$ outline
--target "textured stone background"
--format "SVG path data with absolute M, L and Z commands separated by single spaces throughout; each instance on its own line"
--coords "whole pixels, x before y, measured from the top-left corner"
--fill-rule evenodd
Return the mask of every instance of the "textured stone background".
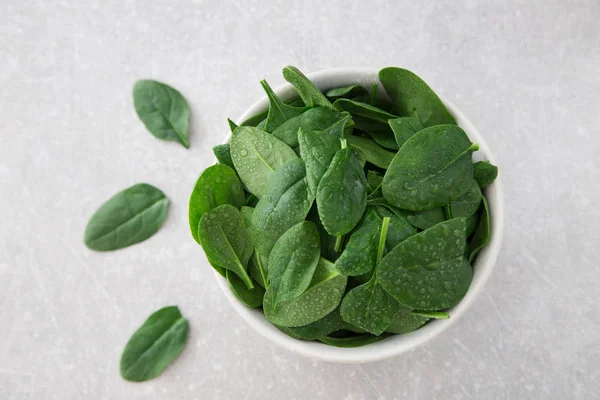
M 0 399 L 468 399 L 600 399 L 599 235 L 600 127 L 600 4 L 597 0 L 579 1 L 377 1 L 175 1 L 107 0 L 73 1 L 3 0 L 0 9 L 0 206 Z M 415 71 L 468 115 L 485 137 L 500 166 L 506 193 L 507 218 L 504 243 L 495 271 L 479 301 L 452 329 L 410 354 L 387 361 L 363 365 L 334 365 L 305 359 L 274 346 L 250 329 L 226 302 L 199 247 L 190 238 L 186 219 L 188 197 L 197 175 L 212 162 L 211 147 L 222 141 L 228 131 L 226 117 L 237 117 L 262 93 L 258 80 L 266 77 L 275 87 L 283 82 L 280 70 L 290 63 L 308 72 L 339 65 L 404 66 Z M 116 252 L 100 254 L 85 249 L 81 238 L 88 218 L 107 197 L 141 180 L 161 187 L 173 202 L 164 229 L 145 243 Z M 182 357 L 157 380 L 143 384 L 126 383 L 119 377 L 118 362 L 123 344 L 151 311 L 168 304 L 177 304 L 191 321 L 191 336 Z M 131 88 L 136 79 L 147 77 L 162 80 L 180 89 L 191 105 L 193 117 L 190 151 L 148 135 L 132 109 Z

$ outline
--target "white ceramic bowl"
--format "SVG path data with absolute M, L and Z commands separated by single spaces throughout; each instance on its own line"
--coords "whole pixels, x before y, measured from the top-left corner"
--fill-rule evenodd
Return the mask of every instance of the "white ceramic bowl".
M 362 363 L 386 359 L 414 349 L 433 338 L 454 324 L 468 309 L 480 293 L 493 270 L 500 250 L 503 236 L 504 216 L 504 202 L 502 185 L 499 176 L 493 184 L 485 189 L 485 194 L 488 200 L 491 216 L 491 235 L 489 243 L 478 255 L 473 265 L 473 277 L 471 285 L 467 293 L 460 303 L 449 311 L 451 318 L 444 320 L 433 320 L 414 332 L 401 335 L 393 335 L 379 342 L 356 348 L 339 348 L 316 342 L 293 339 L 281 332 L 267 321 L 261 310 L 248 308 L 236 299 L 229 289 L 226 281 L 222 276 L 215 272 L 216 279 L 232 306 L 247 323 L 266 338 L 286 349 L 301 355 L 325 361 L 343 363 Z M 308 75 L 312 82 L 322 90 L 356 84 L 369 88 L 372 82 L 378 82 L 378 69 L 349 67 L 323 70 Z M 473 143 L 478 143 L 480 147 L 473 157 L 477 160 L 487 160 L 496 165 L 492 155 L 483 138 L 474 126 L 457 107 L 447 100 L 440 96 L 442 100 L 459 125 L 467 134 Z M 268 99 L 264 97 L 249 108 L 239 120 L 240 122 L 268 108 Z M 290 84 L 285 84 L 274 90 L 284 101 L 297 94 Z M 380 83 L 378 95 L 388 97 Z

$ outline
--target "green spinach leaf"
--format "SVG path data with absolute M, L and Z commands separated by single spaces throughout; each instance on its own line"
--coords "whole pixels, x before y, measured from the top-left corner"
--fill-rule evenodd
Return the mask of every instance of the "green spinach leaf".
M 454 125 L 440 125 L 421 130 L 406 142 L 395 156 L 387 171 L 382 184 L 383 196 L 392 205 L 402 209 L 417 211 L 424 211 L 439 207 L 457 199 L 469 189 L 473 174 L 473 165 L 471 161 L 471 153 L 479 147 L 472 144 L 462 129 Z
M 231 131 L 232 134 L 238 126 L 237 124 L 230 119 L 228 117 L 227 121 Z
M 170 306 L 161 309 L 152 314 L 132 336 L 126 345 L 120 360 L 120 374 L 126 380 L 139 382 L 153 379 L 162 373 L 166 367 L 176 359 L 184 348 L 188 335 L 188 320 L 183 317 L 176 306 Z
M 389 119 L 394 119 L 398 117 L 372 105 L 342 98 L 335 101 L 333 105 L 337 110 L 349 112 L 354 118 L 356 116 L 380 122 L 387 125 Z
M 387 232 L 385 244 L 385 249 L 390 250 L 392 249 L 401 242 L 417 233 L 417 231 L 409 222 L 406 216 L 396 210 L 393 211 L 385 206 L 369 206 L 378 216 L 382 220 L 386 217 L 390 219 L 389 227 Z
M 358 227 L 352 234 L 344 250 L 339 258 L 335 262 L 336 269 L 342 274 L 348 276 L 362 275 L 370 271 L 374 268 L 376 263 L 379 235 L 382 221 L 373 209 L 367 209 L 363 218 Z
M 289 331 L 285 333 L 292 333 L 295 338 L 306 340 L 315 340 L 330 334 L 336 331 L 350 328 L 348 324 L 342 320 L 340 313 L 340 308 L 338 307 L 324 317 L 310 324 L 304 326 L 289 328 L 285 328 Z
M 231 157 L 230 146 L 229 142 L 225 144 L 218 145 L 213 147 L 213 152 L 217 159 L 219 163 L 230 166 L 231 168 L 235 168 Z
M 169 206 L 169 201 L 162 191 L 151 185 L 143 183 L 135 185 L 116 194 L 103 204 L 93 215 L 87 225 L 84 236 L 84 242 L 88 248 L 98 251 L 106 251 L 120 249 L 143 241 L 154 235 L 160 228 L 166 218 Z
M 297 116 L 300 115 L 308 109 L 305 107 L 299 107 L 291 106 L 281 101 L 277 95 L 273 91 L 266 81 L 262 79 L 261 84 L 267 95 L 270 104 L 265 124 L 263 129 L 268 132 L 273 132 L 278 127 L 288 120 Z
M 424 128 L 423 126 L 417 117 L 400 117 L 400 118 L 392 119 L 388 121 L 389 124 L 394 134 L 395 139 L 397 146 L 402 147 L 402 145 L 416 133 Z
M 469 261 L 472 263 L 476 256 L 481 250 L 484 247 L 488 244 L 490 236 L 491 231 L 490 224 L 490 219 L 489 208 L 487 200 L 485 197 L 482 197 L 482 207 L 480 213 L 479 222 L 477 227 L 469 244 Z
M 281 302 L 294 299 L 304 293 L 310 284 L 320 258 L 320 239 L 317 227 L 311 222 L 303 221 L 287 230 L 276 242 L 269 256 L 269 283 L 270 293 L 273 297 L 270 302 L 274 308 Z
M 383 130 L 369 131 L 368 133 L 373 139 L 376 143 L 385 148 L 397 151 L 399 148 L 394 135 L 392 131 L 388 127 Z
M 244 205 L 246 199 L 242 184 L 232 168 L 224 164 L 215 164 L 204 171 L 197 180 L 189 201 L 189 224 L 193 238 L 199 243 L 198 232 L 198 224 L 202 215 L 216 207 L 223 204 L 230 204 L 238 208 Z
M 349 145 L 359 149 L 363 152 L 367 161 L 380 168 L 387 169 L 394 158 L 395 154 L 386 150 L 373 141 L 365 137 L 355 136 L 349 136 L 347 139 Z
M 336 153 L 341 147 L 339 139 L 333 136 L 307 130 L 300 128 L 298 135 L 301 156 L 306 165 L 306 175 L 309 187 L 312 193 L 316 193 L 318 185 L 328 168 Z
M 401 307 L 395 314 L 386 330 L 386 332 L 399 334 L 403 334 L 411 332 L 416 330 L 425 324 L 430 318 L 419 315 L 412 314 L 411 311 Z
M 408 221 L 414 226 L 420 229 L 427 229 L 433 226 L 446 220 L 446 215 L 443 208 L 435 208 L 430 210 L 417 212 L 407 216 Z
M 198 236 L 210 264 L 214 267 L 219 267 L 233 272 L 239 276 L 250 290 L 254 287 L 253 283 L 246 270 L 248 262 L 254 250 L 254 247 L 247 233 L 241 213 L 233 206 L 228 204 L 224 204 L 213 209 L 203 214 L 200 220 Z
M 351 348 L 360 347 L 380 341 L 388 337 L 390 335 L 383 334 L 379 336 L 376 336 L 368 334 L 363 334 L 347 337 L 339 338 L 328 336 L 323 337 L 319 338 L 319 341 L 332 346 L 344 348 Z
M 351 119 L 350 115 L 347 113 L 338 112 L 329 108 L 317 106 L 295 117 L 288 120 L 275 129 L 272 133 L 273 135 L 291 147 L 296 147 L 299 145 L 298 136 L 298 132 L 300 128 L 308 130 L 331 134 L 342 138 L 351 133 L 352 124 L 350 123 Z
M 478 184 L 481 189 L 483 189 L 492 183 L 496 178 L 498 174 L 498 170 L 497 166 L 493 165 L 488 161 L 480 161 L 474 164 L 474 177 Z
M 392 99 L 394 112 L 401 116 L 417 117 L 424 127 L 445 124 L 457 124 L 454 118 L 448 111 L 442 102 L 432 89 L 421 79 L 416 75 L 410 71 L 400 68 L 390 67 L 382 69 L 379 73 L 380 80 L 386 91 Z
M 237 172 L 240 178 L 248 190 L 253 194 L 260 198 L 264 190 L 269 177 L 276 169 L 292 160 L 297 159 L 297 156 L 293 149 L 268 133 L 259 129 L 251 127 L 238 127 L 231 140 L 231 156 Z
M 366 89 L 359 85 L 350 85 L 352 86 L 341 87 L 330 89 L 326 92 L 326 96 L 332 99 L 341 98 L 350 98 L 358 96 L 367 96 L 368 94 Z
M 347 278 L 338 273 L 331 262 L 321 258 L 316 269 L 309 287 L 304 293 L 297 298 L 279 303 L 274 309 L 270 302 L 272 287 L 268 287 L 264 300 L 264 304 L 263 308 L 267 319 L 273 324 L 284 327 L 296 327 L 310 324 L 324 317 L 331 312 L 339 305 L 344 293 L 347 281 Z
M 255 281 L 253 281 L 253 288 L 249 289 L 243 281 L 236 274 L 229 270 L 226 270 L 226 278 L 228 282 L 228 285 L 231 291 L 237 299 L 250 308 L 256 308 L 261 306 L 263 302 L 263 298 L 265 293 L 265 289 Z
M 483 197 L 480 189 L 476 181 L 473 179 L 470 184 L 469 189 L 461 196 L 455 200 L 450 203 L 450 210 L 452 218 L 463 217 L 469 217 L 477 212 L 481 203 Z
M 326 96 L 297 68 L 292 66 L 288 66 L 283 69 L 283 76 L 285 80 L 292 84 L 298 92 L 298 93 L 306 105 L 310 107 L 321 106 L 333 108 L 333 106 Z
M 350 148 L 342 148 L 337 152 L 318 185 L 316 200 L 319 214 L 323 225 L 329 234 L 336 236 L 341 236 L 351 231 L 360 220 L 366 207 L 367 197 L 367 182 L 363 168 Z
M 287 230 L 305 219 L 314 201 L 314 194 L 310 191 L 306 177 L 306 168 L 302 159 L 295 159 L 279 169 L 270 177 L 263 196 L 256 206 L 252 222 L 257 231 L 256 245 L 264 256 L 268 256 L 275 243 Z
M 472 272 L 470 264 L 464 257 L 466 239 L 465 228 L 465 218 L 457 218 L 436 225 L 403 241 L 386 255 L 378 266 L 376 272 L 380 285 L 403 306 L 412 309 L 431 311 L 447 309 L 457 304 L 467 291 L 471 281 Z
M 140 80 L 135 83 L 133 90 L 133 96 L 135 109 L 140 119 L 152 135 L 163 140 L 174 141 L 182 144 L 185 148 L 189 148 L 189 107 L 184 97 L 175 89 L 163 83 L 152 80 Z

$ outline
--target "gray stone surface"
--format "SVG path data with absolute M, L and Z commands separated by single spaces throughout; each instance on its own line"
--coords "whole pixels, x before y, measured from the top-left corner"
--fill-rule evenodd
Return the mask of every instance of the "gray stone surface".
M 0 242 L 0 399 L 469 399 L 600 399 L 599 241 L 600 119 L 600 4 L 597 0 L 581 1 L 353 1 L 146 1 L 136 0 L 44 1 L 3 0 L 0 9 L 0 208 L 2 215 Z M 212 162 L 211 148 L 227 135 L 226 117 L 237 117 L 262 93 L 258 81 L 265 77 L 275 86 L 282 83 L 281 68 L 290 63 L 308 71 L 347 65 L 383 66 L 400 65 L 415 71 L 468 115 L 485 137 L 499 163 L 506 192 L 507 218 L 504 243 L 495 271 L 478 303 L 453 327 L 428 345 L 392 360 L 363 365 L 335 365 L 305 359 L 270 344 L 247 326 L 225 301 L 200 248 L 188 236 L 187 200 L 197 175 Z M 82 237 L 87 220 L 102 201 L 123 188 L 143 180 L 164 189 L 173 203 L 163 230 L 145 243 L 116 252 L 97 254 L 84 247 Z M 118 360 L 127 338 L 151 311 L 168 304 L 178 304 L 192 324 L 190 340 L 181 358 L 156 380 L 143 384 L 129 384 L 119 377 Z M 191 149 L 159 141 L 145 131 L 132 109 L 131 88 L 136 79 L 148 77 L 165 81 L 180 89 L 193 109 Z

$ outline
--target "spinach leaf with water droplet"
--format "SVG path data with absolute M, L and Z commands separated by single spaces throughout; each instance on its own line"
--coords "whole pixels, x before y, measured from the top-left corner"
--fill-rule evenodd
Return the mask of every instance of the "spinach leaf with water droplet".
M 398 146 L 400 147 L 417 132 L 423 129 L 423 126 L 417 118 L 413 117 L 399 117 L 401 118 L 392 119 L 388 121 L 389 124 L 394 134 L 395 140 Z
M 384 198 L 392 205 L 402 209 L 417 211 L 423 211 L 442 206 L 458 198 L 468 190 L 472 181 L 473 167 L 471 160 L 472 152 L 479 147 L 472 144 L 462 129 L 454 125 L 441 125 L 423 129 L 417 133 L 405 143 L 395 156 L 384 177 L 382 188 Z
M 359 96 L 367 96 L 368 94 L 367 90 L 363 87 L 359 85 L 352 85 L 348 86 L 329 89 L 326 93 L 326 96 L 332 99 L 341 98 L 351 98 Z
M 257 128 L 241 126 L 237 128 L 231 140 L 231 155 L 236 170 L 240 178 L 248 190 L 253 194 L 260 198 L 264 190 L 269 177 L 275 170 L 288 162 L 298 158 L 293 149 L 268 133 Z
M 230 146 L 229 142 L 225 144 L 218 145 L 213 147 L 213 152 L 219 163 L 227 165 L 231 167 L 231 168 L 235 168 L 231 157 Z
M 367 182 L 363 168 L 350 148 L 343 148 L 338 150 L 318 186 L 316 200 L 319 214 L 323 225 L 329 234 L 336 236 L 344 235 L 352 230 L 360 220 L 365 209 L 367 200 Z
M 269 100 L 269 108 L 266 120 L 263 129 L 267 132 L 272 132 L 288 120 L 304 113 L 308 109 L 305 107 L 297 107 L 289 105 L 283 102 L 273 91 L 266 81 L 262 79 L 261 84 L 266 93 Z
M 306 165 L 306 175 L 309 186 L 312 193 L 316 193 L 318 185 L 328 168 L 336 153 L 341 148 L 340 140 L 333 136 L 300 128 L 298 135 L 301 156 Z
M 332 108 L 334 107 L 327 98 L 298 68 L 292 66 L 288 66 L 283 69 L 283 76 L 285 80 L 292 84 L 306 105 L 310 107 L 321 106 Z
M 386 330 L 386 332 L 399 334 L 403 334 L 415 331 L 426 323 L 430 318 L 419 315 L 412 314 L 409 310 L 401 307 L 392 318 L 390 323 Z
M 386 255 L 378 266 L 376 271 L 380 285 L 403 306 L 412 309 L 431 311 L 447 309 L 457 304 L 468 290 L 471 280 L 472 273 L 470 264 L 464 257 L 466 241 L 466 225 L 465 218 L 456 218 L 436 225 L 403 241 Z
M 367 161 L 380 168 L 387 169 L 394 158 L 395 154 L 386 150 L 369 138 L 357 136 L 351 136 L 347 138 L 348 145 L 360 149 L 364 154 Z
M 317 106 L 295 117 L 288 120 L 275 129 L 272 133 L 273 135 L 291 147 L 296 147 L 299 145 L 298 132 L 300 128 L 307 130 L 315 131 L 321 134 L 325 133 L 334 135 L 342 138 L 350 134 L 352 127 L 351 118 L 348 113 L 338 112 L 329 108 Z
M 408 221 L 414 226 L 420 229 L 427 229 L 433 226 L 446 220 L 446 215 L 443 208 L 435 208 L 430 210 L 417 212 L 407 215 Z
M 379 73 L 379 78 L 385 89 L 391 98 L 393 103 L 393 112 L 401 116 L 414 117 L 418 118 L 422 125 L 425 127 L 444 124 L 457 124 L 454 118 L 448 111 L 442 102 L 432 89 L 420 78 L 412 72 L 405 69 L 392 67 L 382 69 Z
M 476 181 L 473 179 L 470 184 L 468 189 L 465 193 L 455 200 L 451 202 L 449 206 L 452 218 L 463 217 L 469 217 L 477 212 L 481 203 L 483 197 L 480 189 Z
M 497 166 L 493 165 L 488 161 L 480 161 L 474 164 L 474 177 L 478 184 L 481 189 L 483 189 L 492 183 L 496 178 L 498 174 L 498 170 Z
M 319 341 L 332 346 L 344 348 L 353 348 L 360 347 L 380 341 L 388 337 L 390 335 L 384 334 L 377 336 L 366 334 L 362 334 L 358 335 L 354 335 L 347 337 L 340 338 L 328 336 L 323 337 L 319 338 Z
M 200 176 L 197 181 L 190 197 L 188 217 L 191 231 L 193 237 L 199 244 L 198 231 L 198 224 L 202 215 L 216 207 L 223 204 L 230 204 L 237 208 L 241 207 L 245 202 L 246 198 L 242 184 L 232 168 L 223 164 L 216 164 L 206 169 Z
M 226 270 L 226 280 L 227 278 L 229 288 L 236 298 L 248 307 L 255 308 L 259 307 L 262 305 L 265 292 L 264 288 L 252 279 L 253 284 L 253 288 L 249 289 L 243 281 L 236 274 L 229 270 Z
M 210 264 L 215 267 L 219 267 L 233 272 L 239 276 L 250 290 L 254 287 L 253 283 L 246 270 L 248 262 L 254 250 L 254 247 L 249 237 L 240 211 L 232 205 L 224 204 L 213 209 L 203 214 L 200 220 L 198 234 L 202 246 Z

